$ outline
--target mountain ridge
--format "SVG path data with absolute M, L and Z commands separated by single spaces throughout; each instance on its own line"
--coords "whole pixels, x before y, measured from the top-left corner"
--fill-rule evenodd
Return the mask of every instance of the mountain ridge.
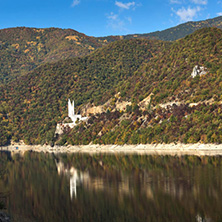
M 109 42 L 115 41 L 120 39 L 141 38 L 148 38 L 166 41 L 174 41 L 181 38 L 185 37 L 185 36 L 190 34 L 199 29 L 209 27 L 214 27 L 222 29 L 222 16 L 217 17 L 205 20 L 195 21 L 189 21 L 185 23 L 180 24 L 176 26 L 165 29 L 161 31 L 156 31 L 148 33 L 139 34 L 139 33 L 125 35 L 119 36 L 121 35 L 112 36 L 96 37 L 102 40 L 106 40 Z

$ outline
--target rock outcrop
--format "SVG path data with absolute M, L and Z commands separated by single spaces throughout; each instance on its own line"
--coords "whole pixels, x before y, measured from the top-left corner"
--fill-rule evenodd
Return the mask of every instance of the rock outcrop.
M 192 74 L 191 72 L 191 77 L 194 78 L 199 75 L 200 76 L 207 74 L 207 69 L 203 66 L 196 65 L 193 69 Z

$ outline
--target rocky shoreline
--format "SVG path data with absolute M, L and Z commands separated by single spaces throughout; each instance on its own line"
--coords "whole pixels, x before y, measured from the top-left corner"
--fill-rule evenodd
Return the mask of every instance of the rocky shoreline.
M 127 145 L 80 145 L 70 146 L 72 145 L 64 146 L 56 146 L 52 147 L 48 145 L 25 145 L 15 144 L 7 146 L 0 147 L 0 151 L 9 151 L 13 153 L 18 153 L 23 154 L 27 151 L 41 152 L 46 153 L 111 153 L 140 154 L 146 154 L 169 155 L 199 155 L 197 156 L 204 155 L 222 155 L 222 144 L 203 144 L 199 143 L 195 144 L 183 144 L 179 143 L 175 144 L 149 144 Z

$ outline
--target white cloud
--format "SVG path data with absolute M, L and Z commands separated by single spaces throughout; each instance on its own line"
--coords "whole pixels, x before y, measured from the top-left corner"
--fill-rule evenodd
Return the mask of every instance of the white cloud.
M 117 6 L 123 9 L 125 9 L 129 10 L 131 6 L 135 6 L 135 2 L 132 2 L 124 3 L 116 1 L 115 4 Z
M 192 0 L 193 3 L 201 5 L 207 5 L 208 1 L 206 0 Z
M 222 16 L 222 12 L 220 12 L 216 14 L 219 16 Z
M 200 7 L 192 8 L 188 7 L 186 10 L 183 6 L 182 8 L 175 12 L 180 18 L 182 22 L 192 21 L 193 19 L 201 9 Z
M 71 6 L 74 7 L 80 4 L 80 0 L 73 0 L 73 2 Z

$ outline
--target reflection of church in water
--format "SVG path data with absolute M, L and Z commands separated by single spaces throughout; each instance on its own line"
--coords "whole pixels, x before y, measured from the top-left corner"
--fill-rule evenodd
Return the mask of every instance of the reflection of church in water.
M 71 174 L 70 181 L 70 195 L 72 200 L 73 198 L 73 194 L 76 198 L 77 194 L 77 186 L 81 184 L 85 181 L 88 181 L 89 177 L 89 174 L 88 173 L 84 173 L 82 172 L 78 173 L 78 172 L 73 166 L 70 170 L 70 176 Z
M 56 162 L 57 170 L 59 175 L 65 175 L 69 178 L 70 184 L 70 195 L 71 199 L 76 198 L 77 198 L 78 188 L 79 187 L 83 187 L 88 189 L 89 190 L 102 190 L 106 192 L 112 193 L 114 191 L 112 185 L 108 185 L 104 179 L 105 178 L 97 177 L 91 177 L 89 173 L 90 172 L 84 172 L 80 170 L 78 170 L 74 167 L 73 166 L 69 167 L 66 167 L 63 162 L 59 161 L 60 162 Z M 129 180 L 125 178 L 126 179 L 122 178 L 120 183 L 119 181 L 118 186 L 118 190 L 119 194 L 127 194 L 131 193 L 130 184 Z
M 74 195 L 75 199 L 77 196 L 77 187 L 84 183 L 88 183 L 86 182 L 89 181 L 89 173 L 87 172 L 83 172 L 79 171 L 72 166 L 70 169 L 66 168 L 62 162 L 58 162 L 57 164 L 56 162 L 57 170 L 59 175 L 65 174 L 66 175 L 70 178 L 70 196 L 72 200 Z

